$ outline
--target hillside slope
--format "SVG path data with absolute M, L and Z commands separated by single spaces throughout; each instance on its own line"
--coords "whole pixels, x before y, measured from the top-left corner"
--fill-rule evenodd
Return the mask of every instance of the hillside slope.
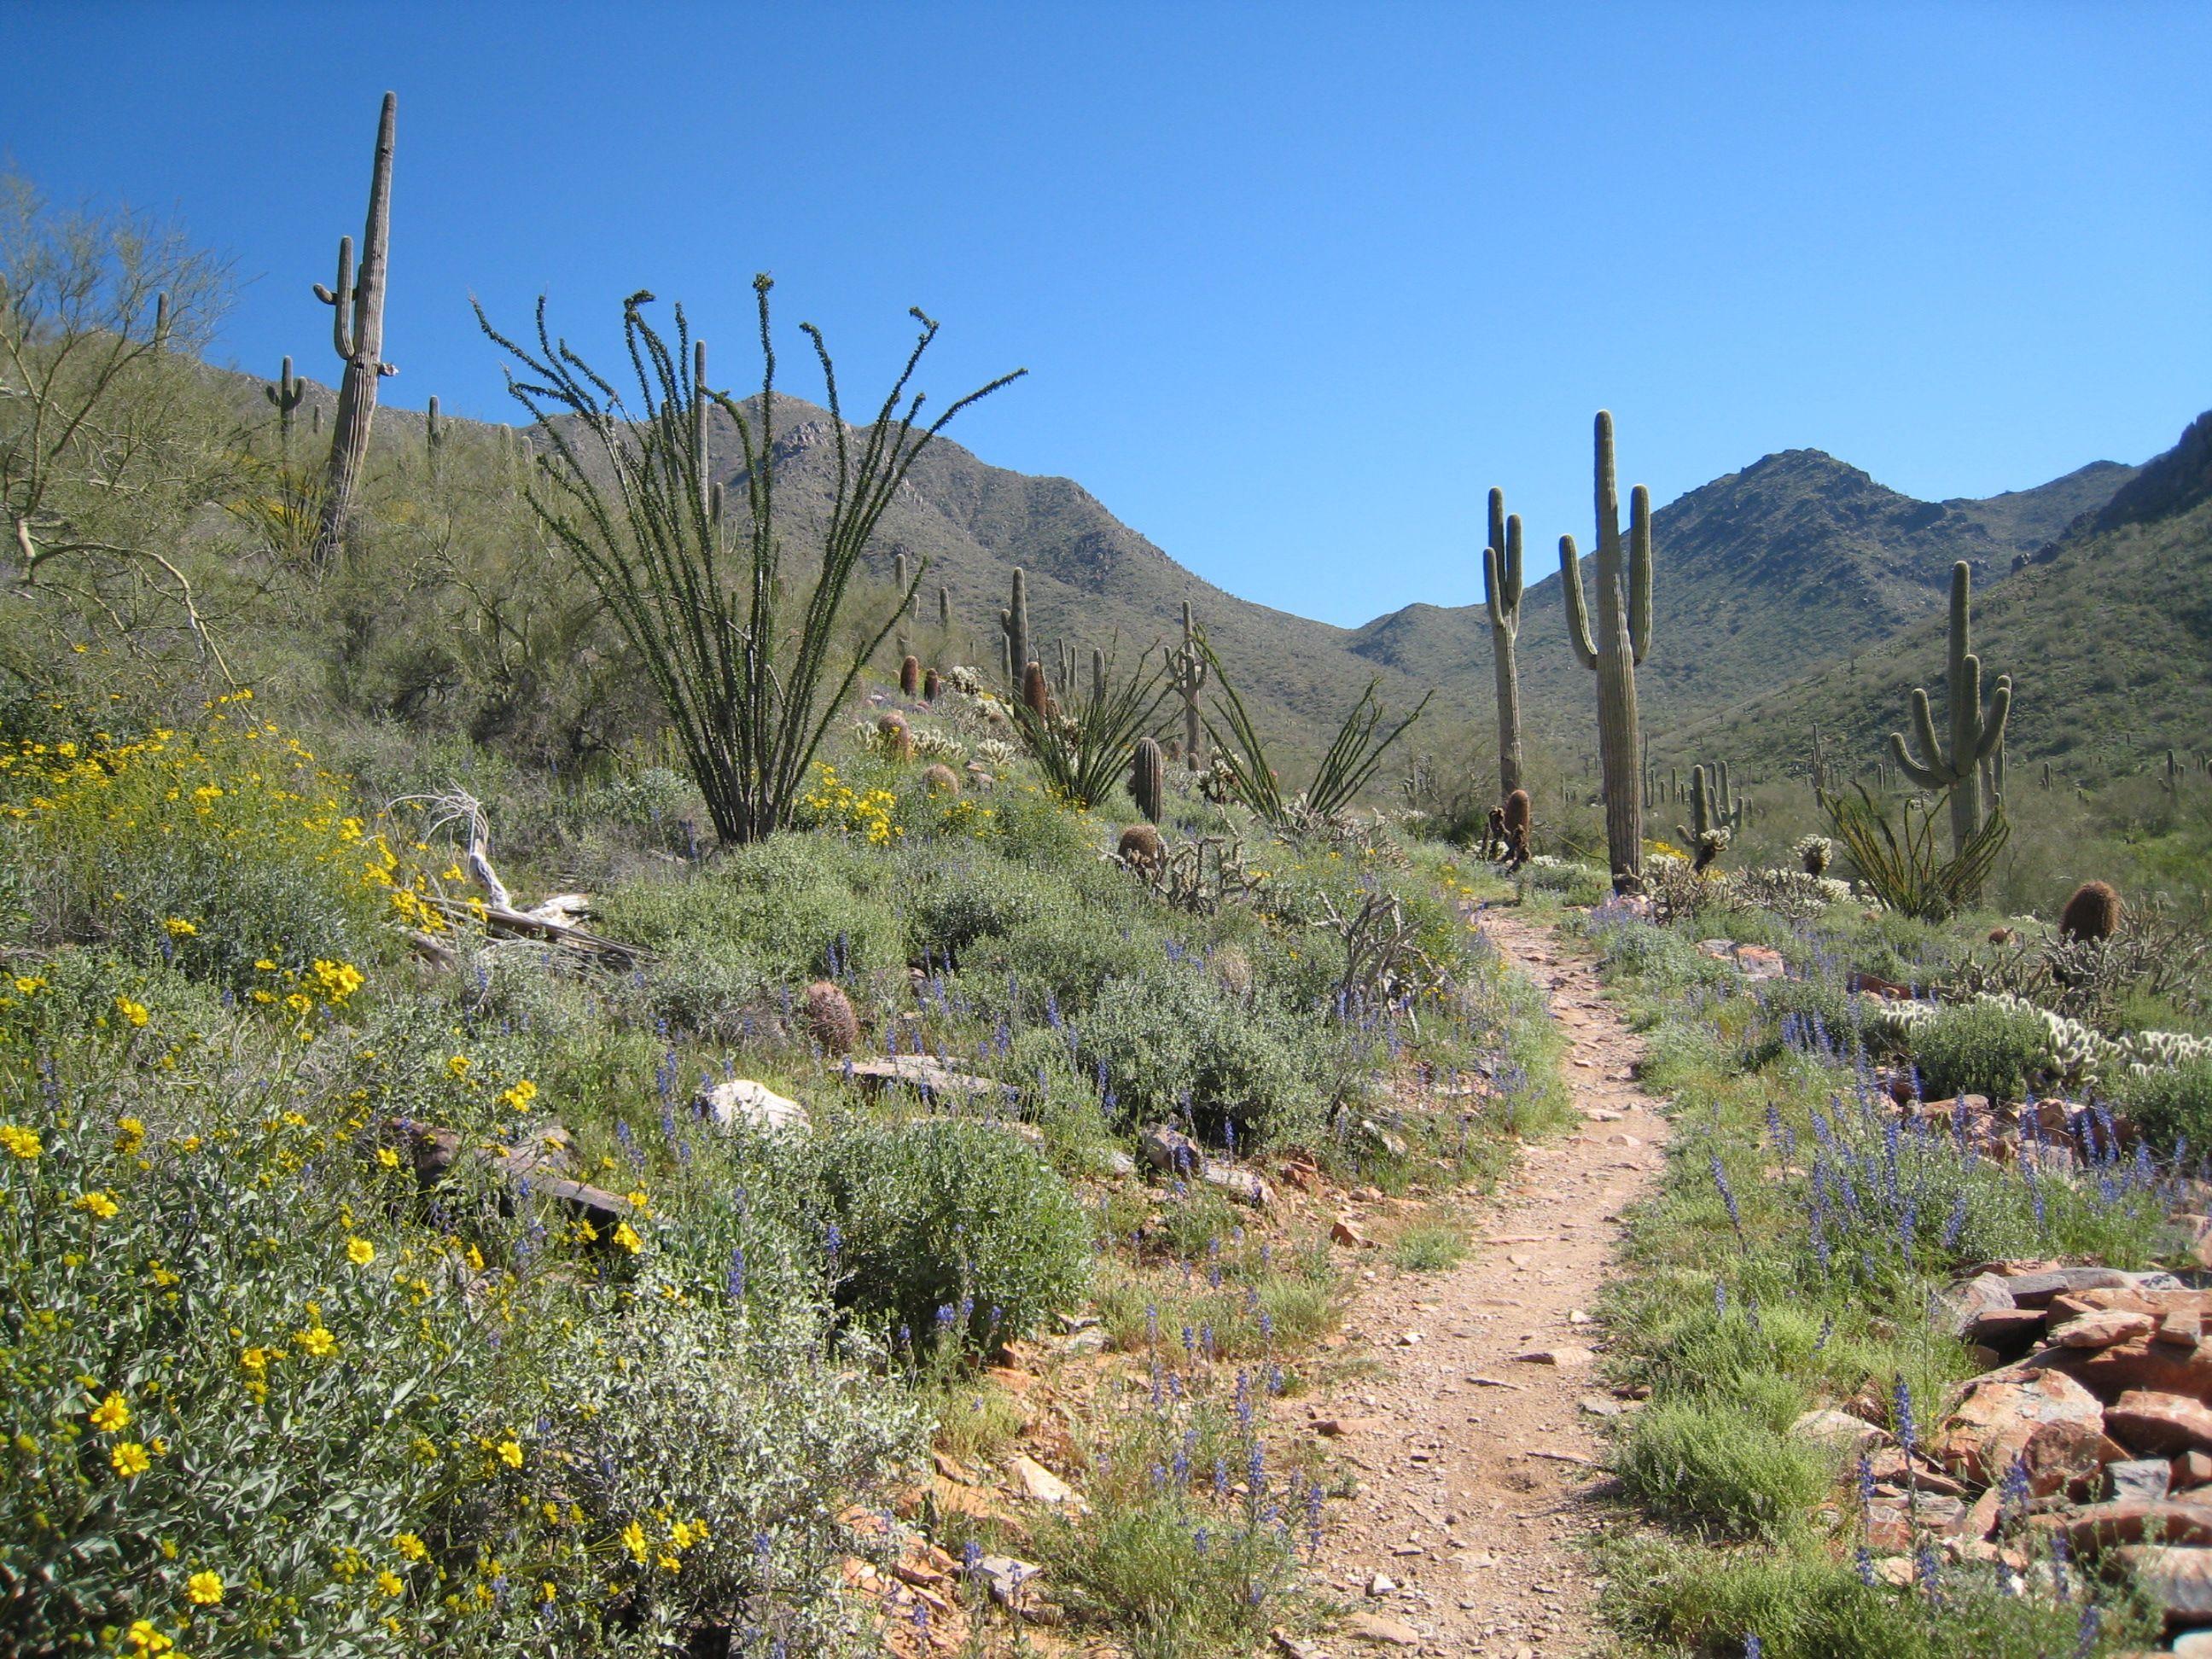
M 2203 750 L 2212 704 L 2212 413 L 2195 421 L 2175 447 L 2146 465 L 2102 507 L 2081 519 L 2016 576 L 1977 588 L 1973 640 L 1986 677 L 2008 672 L 2016 684 L 2006 743 L 2015 781 L 2051 760 L 2055 776 L 2090 783 L 2161 763 L 2166 748 Z M 1655 736 L 1656 754 L 1726 754 L 1751 777 L 1802 772 L 1813 724 L 1838 741 L 1847 768 L 1856 771 L 1885 757 L 1887 734 L 1905 726 L 1911 688 L 1924 684 L 1941 711 L 1946 695 L 1946 619 L 1941 602 L 1930 600 L 1919 617 L 1875 647 L 1684 730 Z

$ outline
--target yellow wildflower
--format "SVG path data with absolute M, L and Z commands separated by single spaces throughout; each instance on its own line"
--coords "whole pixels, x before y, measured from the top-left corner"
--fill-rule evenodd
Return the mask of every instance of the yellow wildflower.
M 110 1455 L 111 1464 L 116 1474 L 126 1479 L 133 1478 L 146 1472 L 150 1467 L 150 1459 L 147 1449 L 140 1443 L 125 1442 L 114 1446 Z
M 410 1562 L 419 1562 L 427 1558 L 427 1546 L 419 1536 L 410 1532 L 404 1532 L 395 1536 L 392 1540 L 393 1548 L 405 1559 Z
M 40 1157 L 43 1150 L 41 1139 L 36 1130 L 13 1124 L 0 1125 L 0 1147 L 18 1159 L 31 1160 Z
M 132 1652 L 154 1659 L 173 1652 L 174 1645 L 173 1639 L 161 1632 L 150 1621 L 142 1618 L 133 1621 L 125 1632 L 125 1639 Z
M 115 1432 L 127 1426 L 131 1419 L 131 1413 L 121 1394 L 112 1390 L 101 1403 L 88 1414 L 88 1419 L 95 1428 L 104 1432 Z
M 174 916 L 166 919 L 163 925 L 166 931 L 173 939 L 182 939 L 195 936 L 199 931 L 196 924 L 186 919 Z
M 501 1442 L 496 1449 L 498 1457 L 510 1468 L 520 1468 L 524 1462 L 523 1448 L 514 1440 L 510 1438 Z
M 112 1218 L 118 1212 L 119 1207 L 115 1200 L 105 1191 L 93 1190 L 82 1193 L 73 1201 L 71 1206 L 88 1212 L 101 1219 Z
M 367 1266 L 374 1260 L 375 1250 L 372 1242 L 356 1237 L 348 1238 L 345 1249 L 349 1261 L 356 1266 Z
M 220 1604 L 224 1598 L 224 1583 L 220 1574 L 211 1570 L 204 1570 L 191 1574 L 185 1583 L 190 1601 L 196 1605 L 207 1606 Z
M 118 1011 L 132 1027 L 143 1027 L 149 1022 L 149 1012 L 146 1006 L 128 997 L 118 994 L 115 999 L 115 1006 Z
M 618 1224 L 612 1236 L 615 1243 L 631 1254 L 637 1254 L 641 1249 L 641 1240 L 626 1219 Z
M 473 1064 L 468 1056 L 458 1054 L 449 1057 L 446 1064 L 446 1069 L 452 1077 L 458 1079 L 465 1077 Z
M 319 1325 L 299 1330 L 294 1335 L 295 1343 L 315 1358 L 327 1358 L 336 1349 L 336 1340 L 330 1330 Z
M 398 1596 L 404 1588 L 404 1581 L 389 1568 L 380 1570 L 375 1581 L 379 1589 L 387 1596 Z
M 622 1531 L 621 1539 L 625 1547 L 636 1561 L 641 1564 L 647 1559 L 648 1550 L 645 1534 L 638 1522 L 632 1521 Z

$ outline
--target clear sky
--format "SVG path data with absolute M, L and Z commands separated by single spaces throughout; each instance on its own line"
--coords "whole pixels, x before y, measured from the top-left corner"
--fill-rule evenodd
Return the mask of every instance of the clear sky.
M 218 355 L 272 377 L 282 353 L 332 380 L 328 314 L 308 294 L 362 221 L 379 94 L 399 92 L 386 399 L 505 418 L 496 356 L 474 332 L 468 295 L 517 327 L 541 289 L 572 340 L 612 358 L 618 298 L 640 286 L 684 301 L 741 390 L 752 272 L 777 276 L 786 389 L 813 392 L 798 322 L 825 327 L 853 403 L 893 372 L 914 303 L 945 324 L 927 381 L 942 397 L 1020 364 L 1033 374 L 953 428 L 988 461 L 1074 477 L 1175 557 L 1241 595 L 1347 624 L 1414 600 L 1460 605 L 1479 597 L 1483 491 L 1503 484 L 1535 549 L 1590 533 L 1589 418 L 1615 411 L 1623 473 L 1664 500 L 1779 448 L 1823 447 L 1917 496 L 1980 495 L 2033 485 L 2094 459 L 2145 459 L 2212 400 L 2212 6 L 2107 3 L 1709 6 L 839 3 L 704 6 L 0 3 L 0 153 L 49 193 L 171 210 L 244 279 Z

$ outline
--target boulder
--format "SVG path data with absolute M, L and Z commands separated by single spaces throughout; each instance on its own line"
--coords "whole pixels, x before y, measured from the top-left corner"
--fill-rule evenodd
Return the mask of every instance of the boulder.
M 1273 1202 L 1273 1194 L 1264 1179 L 1253 1171 L 1209 1157 L 1194 1139 L 1164 1125 L 1157 1125 L 1142 1131 L 1139 1144 L 1147 1161 L 1161 1171 L 1198 1180 L 1213 1186 L 1238 1201 L 1265 1209 Z
M 2142 1545 L 2124 1547 L 2117 1553 L 2139 1589 L 2164 1609 L 2169 1620 L 2186 1624 L 2212 1620 L 2212 1548 Z
M 2080 1381 L 2110 1398 L 2135 1389 L 2186 1396 L 2203 1401 L 2212 1401 L 2212 1353 L 2203 1347 L 2186 1349 L 2144 1336 L 2100 1349 L 2075 1352 L 2063 1351 L 2050 1355 L 2050 1363 L 2069 1371 Z
M 2105 1435 L 2102 1405 L 2095 1395 L 2063 1370 L 2018 1366 L 1970 1380 L 1957 1404 L 1938 1426 L 1932 1442 L 1936 1458 L 1955 1476 L 1990 1486 L 2001 1480 L 2016 1460 L 2025 1460 L 2033 1492 L 2039 1495 L 2058 1490 L 2075 1478 L 2093 1474 L 2105 1463 L 2123 1459 L 2127 1454 Z
M 2074 1510 L 2033 1517 L 2037 1528 L 2063 1533 L 2070 1547 L 2083 1553 L 2118 1546 L 2140 1543 L 2151 1535 L 2163 1544 L 2196 1547 L 2212 1544 L 2212 1504 L 2175 1499 L 2130 1498 L 2093 1504 Z
M 1934 1298 L 1931 1310 L 1934 1321 L 1951 1336 L 1967 1337 L 1978 1321 L 1989 1315 L 2017 1310 L 2018 1304 L 2006 1280 L 1997 1274 L 1984 1273 L 1954 1284 Z
M 2176 1492 L 2212 1484 L 2212 1455 L 2201 1450 L 2192 1449 L 2170 1460 L 2171 1477 L 2170 1488 Z
M 2107 1431 L 2124 1443 L 2144 1453 L 2165 1457 L 2212 1449 L 2212 1410 L 2195 1398 L 2137 1389 L 2126 1392 L 2104 1413 Z
M 2073 1267 L 2030 1272 L 2006 1278 L 2003 1284 L 2015 1306 L 2044 1307 L 2059 1294 L 2094 1289 L 2129 1287 L 2135 1282 L 2130 1275 L 2118 1270 L 2099 1267 Z
M 842 1074 L 873 1094 L 894 1089 L 908 1089 L 927 1099 L 941 1096 L 963 1098 L 991 1097 L 1018 1097 L 1019 1091 L 1014 1086 L 957 1073 L 927 1054 L 900 1054 L 848 1061 L 842 1067 Z
M 732 1079 L 703 1087 L 695 1106 L 701 1115 L 709 1118 L 719 1128 L 729 1129 L 741 1126 L 771 1133 L 805 1133 L 811 1127 L 811 1117 L 803 1104 L 777 1094 L 758 1082 L 748 1079 Z
M 2058 1346 L 2075 1349 L 2101 1349 L 2138 1338 L 2148 1339 L 2156 1328 L 2157 1321 L 2148 1313 L 2114 1310 L 2086 1313 L 2061 1323 L 2054 1322 L 2049 1329 L 2048 1340 Z
M 2105 1496 L 2107 1501 L 2131 1498 L 2160 1499 L 2168 1497 L 2172 1468 L 2164 1458 L 2133 1459 L 2106 1465 L 2104 1474 L 2106 1484 Z

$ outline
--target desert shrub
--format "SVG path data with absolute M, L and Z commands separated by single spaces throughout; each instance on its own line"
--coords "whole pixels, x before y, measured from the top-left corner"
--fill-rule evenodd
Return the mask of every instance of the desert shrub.
M 1611 881 L 1601 869 L 1586 864 L 1562 860 L 1539 855 L 1522 868 L 1514 878 L 1524 901 L 1531 894 L 1547 894 L 1568 905 L 1597 905 L 1611 895 Z
M 1966 1093 L 1982 1094 L 1994 1100 L 2022 1098 L 2031 1074 L 2048 1051 L 2048 1029 L 2043 1019 L 2032 1010 L 1980 1000 L 1940 1010 L 1914 1024 L 1909 1034 L 1910 1054 L 1920 1073 L 1923 1094 L 1932 1099 Z
M 2180 1066 L 2148 1068 L 2121 1078 L 2112 1091 L 2116 1101 L 2160 1154 L 2172 1154 L 2184 1141 L 2197 1152 L 2212 1146 L 2212 1060 L 2199 1060 Z
M 818 1135 L 814 1151 L 826 1194 L 825 1245 L 841 1302 L 902 1342 L 927 1346 L 947 1340 L 988 1352 L 1005 1340 L 1025 1335 L 1047 1313 L 1070 1304 L 1087 1282 L 1091 1230 L 1073 1193 L 1036 1150 L 1003 1128 L 976 1121 L 919 1120 L 899 1124 L 847 1121 Z
M 971 853 L 937 854 L 924 860 L 908 860 L 910 884 L 906 896 L 908 958 L 957 963 L 962 953 L 981 938 L 1003 935 L 1070 902 L 1065 888 L 1036 872 L 980 850 Z
M 1326 1061 L 1322 1033 L 1310 1021 L 1295 1021 L 1266 1003 L 1247 1002 L 1233 996 L 1197 961 L 1187 957 L 1163 963 L 1140 976 L 1114 980 L 1103 990 L 1082 1030 L 1085 1054 L 1103 1061 L 1124 1118 L 1148 1123 L 1185 1113 L 1207 1134 L 1265 1140 L 1309 1120 L 1318 1103 L 1316 1082 Z
M 1103 835 L 1101 826 L 1088 815 L 1065 809 L 1036 787 L 1008 788 L 1003 787 L 990 797 L 990 806 L 995 817 L 997 842 L 1007 858 L 1041 869 L 1061 868 L 1092 859 Z
M 1049 987 L 1066 1016 L 1085 1016 L 1110 981 L 1141 975 L 1160 958 L 1162 934 L 1139 917 L 1123 918 L 1120 925 L 1073 905 L 1052 908 L 1000 935 L 979 939 L 965 957 L 963 976 L 981 1004 L 1000 1009 L 1009 980 L 1039 1001 Z
M 1826 1492 L 1831 1475 L 1827 1458 L 1729 1402 L 1695 1398 L 1657 1400 L 1638 1414 L 1613 1451 L 1613 1466 L 1627 1496 L 1654 1514 L 1740 1537 L 1778 1538 L 1804 1525 L 1804 1516 Z
M 743 942 L 723 939 L 684 940 L 681 948 L 661 954 L 639 969 L 629 990 L 647 1022 L 665 1024 L 713 1042 L 736 1043 L 765 1038 L 772 1025 L 781 1026 L 775 993 L 758 959 Z
M 343 783 L 319 769 L 309 750 L 230 705 L 195 732 L 157 730 L 140 738 L 92 749 L 32 744 L 0 757 L 0 861 L 12 866 L 19 927 L 39 944 L 101 943 L 144 961 L 173 962 L 190 975 L 222 983 L 240 996 L 318 994 L 301 982 L 319 961 L 359 969 L 390 955 L 397 935 L 378 926 L 387 916 L 434 926 L 416 908 L 420 879 L 404 872 L 389 842 L 353 804 Z M 325 1007 L 340 981 L 325 975 Z
M 861 974 L 902 966 L 906 957 L 904 933 L 890 888 L 890 867 L 879 854 L 818 836 L 782 836 L 728 851 L 705 875 L 649 876 L 617 887 L 601 902 L 603 932 L 664 954 L 702 947 L 747 951 L 758 962 L 763 977 L 786 981 Z

